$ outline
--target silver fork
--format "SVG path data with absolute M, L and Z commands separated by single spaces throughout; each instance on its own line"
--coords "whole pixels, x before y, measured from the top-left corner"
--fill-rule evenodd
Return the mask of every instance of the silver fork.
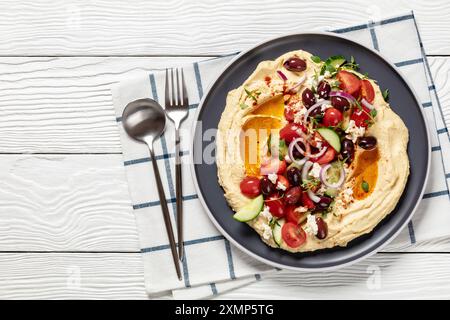
M 176 187 L 176 199 L 177 221 L 177 233 L 179 257 L 180 261 L 182 261 L 184 257 L 183 240 L 183 216 L 182 193 L 182 176 L 180 156 L 180 138 L 179 129 L 181 124 L 188 114 L 189 106 L 187 91 L 184 79 L 183 68 L 180 73 L 178 67 L 175 71 L 175 78 L 173 68 L 171 68 L 169 77 L 169 70 L 166 68 L 165 91 L 165 110 L 168 117 L 174 124 L 175 128 L 175 165 Z M 179 75 L 181 72 L 181 80 Z

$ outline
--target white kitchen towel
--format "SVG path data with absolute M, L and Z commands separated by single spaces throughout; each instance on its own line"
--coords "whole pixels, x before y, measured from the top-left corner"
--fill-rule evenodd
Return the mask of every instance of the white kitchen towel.
M 164 91 L 164 70 L 155 70 L 140 77 L 121 82 L 113 88 L 112 92 L 122 144 L 124 163 L 133 208 L 137 223 L 144 266 L 146 290 L 150 296 L 169 295 L 177 299 L 190 299 L 210 297 L 261 279 L 268 272 L 273 272 L 274 268 L 264 265 L 236 249 L 215 228 L 209 220 L 199 201 L 192 181 L 189 164 L 191 132 L 193 118 L 200 99 L 209 84 L 236 54 L 206 60 L 183 66 L 187 84 L 190 103 L 189 117 L 183 124 L 181 146 L 182 152 L 184 209 L 185 213 L 185 259 L 182 265 L 183 281 L 177 281 L 165 231 L 148 152 L 146 146 L 131 140 L 125 133 L 121 124 L 122 111 L 129 102 L 139 98 L 150 97 L 163 103 Z M 450 147 L 448 130 L 443 117 L 443 110 L 440 106 L 413 13 L 403 15 L 376 22 L 370 22 L 334 31 L 379 51 L 398 67 L 413 86 L 421 102 L 430 130 L 432 153 L 430 178 L 423 198 L 412 221 L 385 250 L 399 250 L 438 238 L 450 237 L 450 200 L 448 184 L 450 180 Z M 173 126 L 169 121 L 165 133 L 156 144 L 156 152 L 175 231 L 175 215 L 174 158 L 174 137 Z M 395 95 L 395 88 L 391 88 L 391 95 Z

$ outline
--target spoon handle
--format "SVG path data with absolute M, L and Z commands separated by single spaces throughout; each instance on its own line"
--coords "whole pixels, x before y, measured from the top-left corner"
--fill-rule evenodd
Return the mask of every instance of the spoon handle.
M 179 260 L 173 231 L 169 212 L 166 199 L 157 164 L 157 161 L 154 154 L 153 147 L 151 144 L 148 144 L 151 157 L 152 161 L 153 169 L 156 181 L 158 193 L 162 210 L 164 220 L 167 233 L 169 240 L 172 255 L 177 275 L 179 280 L 182 280 L 182 277 L 179 264 Z

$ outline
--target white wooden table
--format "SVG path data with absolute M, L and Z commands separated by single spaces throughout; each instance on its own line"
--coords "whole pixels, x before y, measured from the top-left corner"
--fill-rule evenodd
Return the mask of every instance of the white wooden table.
M 450 3 L 444 0 L 432 1 L 398 1 L 384 0 L 376 2 L 349 0 L 344 3 L 332 1 L 285 1 L 263 0 L 241 1 L 209 1 L 167 0 L 110 2 L 85 0 L 12 1 L 1 0 L 0 8 L 0 298 L 146 298 L 138 239 L 123 169 L 121 151 L 110 94 L 110 84 L 142 71 L 244 49 L 268 37 L 294 31 L 331 29 L 414 9 L 423 38 L 442 105 L 450 104 L 450 84 L 447 80 L 450 70 Z M 249 286 L 224 294 L 221 298 L 419 298 L 450 298 L 450 239 L 445 238 L 410 249 L 379 253 L 361 263 L 333 274 L 306 275 L 290 272 L 282 272 Z M 373 280 L 381 272 L 381 284 Z

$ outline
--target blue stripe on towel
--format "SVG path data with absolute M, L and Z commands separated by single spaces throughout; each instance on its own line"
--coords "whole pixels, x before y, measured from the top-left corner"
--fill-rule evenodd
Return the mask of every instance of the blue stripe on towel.
M 423 195 L 423 199 L 432 198 L 440 196 L 447 195 L 449 194 L 449 191 L 447 190 L 442 190 L 444 191 L 440 191 L 428 193 Z
M 395 63 L 394 62 L 395 66 L 400 67 L 406 66 L 414 64 L 422 63 L 423 62 L 423 58 L 417 58 L 419 59 L 414 59 L 410 60 L 402 61 Z
M 432 102 L 426 102 L 422 104 L 422 107 L 427 108 L 427 107 L 431 107 L 432 106 Z
M 195 76 L 197 84 L 198 93 L 199 97 L 199 99 L 201 99 L 203 95 L 203 89 L 200 72 L 198 62 L 196 62 L 193 64 Z
M 398 22 L 406 20 L 412 19 L 415 17 L 411 14 L 406 15 L 392 18 L 385 19 L 380 21 L 375 24 L 377 25 L 383 25 Z
M 213 236 L 204 238 L 197 239 L 184 241 L 184 246 L 187 246 L 215 241 L 223 240 L 225 238 L 222 236 Z M 166 245 L 161 245 L 152 247 L 142 248 L 141 251 L 142 253 L 146 253 L 158 251 L 167 250 L 170 248 L 170 244 L 164 244 Z
M 236 278 L 234 270 L 233 258 L 232 256 L 231 247 L 229 242 L 226 238 L 225 240 L 225 247 L 227 255 L 228 265 L 230 277 L 232 279 L 236 279 Z
M 210 286 L 212 293 L 214 296 L 218 295 L 218 293 L 217 288 L 215 283 L 210 283 Z
M 436 151 L 440 151 L 441 150 L 441 146 L 434 146 L 436 147 L 432 147 L 431 150 L 432 152 Z
M 416 239 L 414 230 L 412 221 L 411 220 L 408 224 L 408 229 L 411 242 L 411 244 L 415 244 L 416 243 Z
M 137 164 L 151 161 L 150 157 L 143 157 L 145 158 L 141 158 L 124 161 L 124 164 L 125 166 Z M 175 155 L 174 153 L 171 153 L 167 154 L 157 155 L 155 156 L 156 160 L 166 159 L 174 157 Z M 181 151 L 180 154 L 180 156 L 184 156 L 189 154 L 189 151 Z
M 363 24 L 359 25 L 343 28 L 333 30 L 333 32 L 338 33 L 345 33 L 355 31 L 362 30 L 367 28 L 367 24 L 361 25 Z
M 378 41 L 374 27 L 374 22 L 372 21 L 370 21 L 368 25 L 368 26 L 370 33 L 373 46 L 375 50 L 379 51 L 379 48 Z

